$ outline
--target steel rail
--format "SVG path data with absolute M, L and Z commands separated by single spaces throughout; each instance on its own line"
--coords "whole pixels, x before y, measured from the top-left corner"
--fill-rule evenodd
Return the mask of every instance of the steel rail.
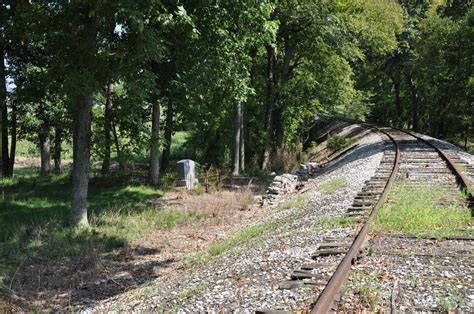
M 340 263 L 317 300 L 311 312 L 317 314 L 322 313 L 326 313 L 333 307 L 343 283 L 349 274 L 351 267 L 355 262 L 377 212 L 377 211 L 386 200 L 398 173 L 400 162 L 400 152 L 398 144 L 394 138 L 387 132 L 371 125 L 366 125 L 384 134 L 392 141 L 395 146 L 395 158 L 391 174 L 385 185 L 382 195 L 373 208 L 366 222 L 357 235 L 349 250 Z
M 420 140 L 431 147 L 434 148 L 441 157 L 446 163 L 455 176 L 458 183 L 461 187 L 461 189 L 465 189 L 465 190 L 470 201 L 474 200 L 474 191 L 471 190 L 470 181 L 462 172 L 459 168 L 449 157 L 443 150 L 434 144 L 430 141 L 412 132 L 409 131 L 399 130 L 406 133 Z
M 364 125 L 371 127 L 386 135 L 395 145 L 396 151 L 394 163 L 391 174 L 385 186 L 381 197 L 373 208 L 371 213 L 368 219 L 357 235 L 348 252 L 340 263 L 317 300 L 311 312 L 316 314 L 329 312 L 333 307 L 338 298 L 340 290 L 344 281 L 348 277 L 351 267 L 355 262 L 364 241 L 368 233 L 377 211 L 386 200 L 392 186 L 397 176 L 400 163 L 400 150 L 397 141 L 387 132 L 375 126 L 368 124 Z M 402 130 L 395 128 L 390 128 L 405 133 L 421 141 L 427 145 L 433 148 L 446 163 L 448 167 L 452 172 L 461 188 L 466 190 L 469 201 L 474 201 L 474 192 L 470 188 L 469 181 L 459 168 L 449 157 L 443 150 L 428 140 L 412 132 Z

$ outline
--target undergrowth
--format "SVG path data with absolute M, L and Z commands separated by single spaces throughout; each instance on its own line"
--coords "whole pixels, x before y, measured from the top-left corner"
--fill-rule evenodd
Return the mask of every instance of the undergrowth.
M 336 135 L 329 137 L 327 141 L 327 147 L 333 152 L 335 152 L 347 147 L 354 143 L 354 140 L 350 138 L 345 137 Z
M 0 181 L 0 187 L 3 197 L 0 201 L 0 276 L 13 273 L 21 264 L 28 263 L 44 262 L 63 257 L 79 256 L 109 251 L 115 248 L 126 246 L 135 239 L 154 230 L 171 228 L 189 221 L 200 219 L 201 215 L 191 211 L 173 211 L 161 209 L 158 203 L 152 200 L 162 196 L 162 190 L 147 186 L 126 186 L 100 187 L 91 182 L 89 190 L 88 205 L 90 228 L 76 228 L 68 227 L 68 218 L 70 207 L 71 183 L 68 175 L 41 177 L 32 172 Z
M 404 186 L 400 186 L 393 190 L 390 196 L 390 202 L 384 205 L 378 212 L 373 230 L 382 232 L 384 231 L 405 233 L 420 236 L 424 236 L 440 238 L 452 236 L 461 236 L 463 235 L 474 236 L 474 231 L 470 212 L 462 205 L 463 199 L 461 195 L 457 198 L 447 198 L 449 192 L 441 188 L 425 188 Z

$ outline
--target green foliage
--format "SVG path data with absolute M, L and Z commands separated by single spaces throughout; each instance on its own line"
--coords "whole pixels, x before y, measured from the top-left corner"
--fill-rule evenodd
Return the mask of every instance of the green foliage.
M 436 237 L 440 238 L 465 234 L 470 235 L 474 235 L 470 212 L 462 206 L 463 200 L 461 194 L 456 198 L 445 198 L 449 195 L 449 191 L 439 188 L 427 188 L 400 186 L 391 193 L 391 202 L 383 206 L 378 212 L 375 224 L 375 230 L 380 231 L 399 232 L 422 236 Z M 467 229 L 465 232 L 461 229 Z
M 335 152 L 347 147 L 354 143 L 354 140 L 350 138 L 343 137 L 341 136 L 336 135 L 329 137 L 327 141 L 327 147 L 333 152 Z

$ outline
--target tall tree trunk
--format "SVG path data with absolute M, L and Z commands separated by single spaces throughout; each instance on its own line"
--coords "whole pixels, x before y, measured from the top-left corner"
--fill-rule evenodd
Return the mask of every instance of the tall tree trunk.
M 91 121 L 92 93 L 86 92 L 82 95 L 77 97 L 75 105 L 77 110 L 74 120 L 73 149 L 73 178 L 72 201 L 72 206 L 70 216 L 70 225 L 88 225 L 87 210 L 87 203 L 89 172 L 90 148 Z
M 11 126 L 11 143 L 10 147 L 9 168 L 10 166 L 9 173 L 11 175 L 13 175 L 15 159 L 16 155 L 17 134 L 17 108 L 15 104 L 12 104 Z
M 112 118 L 111 122 L 113 134 L 115 146 L 116 147 L 117 157 L 119 163 L 119 167 L 122 171 L 124 168 L 123 160 L 119 143 L 118 136 L 116 128 L 115 123 L 112 116 Z
M 409 87 L 410 91 L 411 98 L 412 128 L 413 131 L 418 132 L 419 130 L 419 112 L 418 114 L 419 106 L 419 101 L 415 85 L 414 84 L 410 75 L 406 75 L 406 80 Z
M 49 123 L 44 122 L 41 127 L 41 129 L 39 133 L 40 151 L 41 163 L 41 171 L 40 171 L 42 176 L 48 176 L 50 173 L 50 156 L 51 158 L 50 149 L 50 128 L 48 124 Z
M 240 118 L 241 116 L 240 125 L 240 143 L 239 154 L 240 162 L 239 160 L 240 171 L 245 171 L 245 132 L 244 134 L 245 129 L 244 125 L 245 125 L 244 121 L 245 111 L 245 107 L 244 103 L 241 103 L 241 113 Z
M 291 62 L 294 56 L 294 52 L 290 42 L 290 36 L 288 32 L 284 35 L 284 53 L 282 65 L 281 76 L 281 84 L 280 89 L 284 88 L 285 85 L 289 82 L 291 74 Z M 277 152 L 280 154 L 283 148 L 284 132 L 284 120 L 283 116 L 285 109 L 283 98 L 279 96 L 279 105 L 275 112 L 275 122 L 276 144 Z
M 62 169 L 61 168 L 61 163 L 62 143 L 62 135 L 63 131 L 61 127 L 57 126 L 55 128 L 55 132 L 54 153 L 54 173 L 57 175 L 61 174 Z
M 110 170 L 111 148 L 111 124 L 112 94 L 112 85 L 107 83 L 106 90 L 106 99 L 104 117 L 104 157 L 101 170 L 102 175 L 107 175 Z
M 1 125 L 1 146 L 2 168 L 2 173 L 4 177 L 11 177 L 9 162 L 8 141 L 8 117 L 7 104 L 6 85 L 5 68 L 4 61 L 5 63 L 4 54 L 3 44 L 4 43 L 0 42 L 0 103 Z
M 84 80 L 87 78 L 83 77 L 80 86 L 79 94 L 76 94 L 74 98 L 75 102 L 74 105 L 75 109 L 74 118 L 73 143 L 73 177 L 71 210 L 69 220 L 70 224 L 74 226 L 81 225 L 88 225 L 87 210 L 87 202 L 89 175 L 90 149 L 91 122 L 92 116 L 92 100 L 93 92 L 88 85 L 90 83 Z M 94 58 L 96 47 L 97 23 L 97 17 L 91 13 L 91 9 L 87 7 L 84 13 L 84 27 L 78 39 L 83 43 L 84 54 L 90 58 Z M 95 70 L 86 67 L 85 72 L 89 71 L 93 72 Z
M 174 124 L 174 108 L 172 100 L 169 99 L 168 101 L 166 117 L 166 123 L 164 133 L 164 149 L 162 154 L 161 171 L 166 171 L 169 166 L 170 157 L 172 136 Z
M 152 185 L 159 185 L 160 158 L 159 143 L 160 119 L 160 100 L 155 100 L 152 111 L 152 130 L 150 150 L 150 179 Z
M 395 116 L 396 114 L 395 120 L 395 124 L 396 126 L 400 126 L 400 122 L 402 121 L 401 117 L 402 113 L 401 101 L 400 92 L 400 80 L 398 79 L 392 78 L 393 84 L 394 84 L 395 100 Z
M 276 153 L 279 155 L 282 153 L 283 149 L 284 128 L 283 123 L 283 109 L 281 106 L 281 101 L 276 109 L 275 107 L 274 113 L 275 119 L 274 117 L 275 138 Z
M 242 119 L 242 102 L 236 102 L 234 110 L 234 132 L 233 137 L 232 160 L 232 175 L 238 175 L 240 171 L 240 143 L 241 139 Z
M 274 70 L 275 52 L 275 48 L 269 45 L 265 48 L 267 49 L 267 54 L 266 93 L 266 100 L 265 121 L 264 126 L 265 132 L 265 144 L 264 149 L 261 160 L 261 169 L 263 170 L 267 169 L 270 157 L 272 142 L 273 133 L 272 124 L 272 115 L 274 103 Z

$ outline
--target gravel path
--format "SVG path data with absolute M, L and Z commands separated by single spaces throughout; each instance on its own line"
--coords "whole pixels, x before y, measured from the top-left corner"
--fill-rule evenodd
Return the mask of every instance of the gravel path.
M 279 289 L 279 284 L 289 278 L 290 273 L 304 262 L 312 261 L 310 257 L 320 243 L 326 238 L 342 239 L 354 234 L 356 230 L 354 226 L 342 228 L 330 227 L 317 223 L 333 217 L 342 217 L 357 193 L 374 173 L 382 158 L 383 142 L 377 134 L 371 133 L 361 139 L 359 147 L 343 158 L 323 169 L 315 178 L 310 180 L 300 192 L 291 198 L 298 200 L 298 205 L 285 209 L 276 209 L 268 216 L 259 222 L 258 226 L 271 226 L 270 230 L 242 245 L 210 261 L 203 266 L 181 271 L 159 280 L 150 285 L 103 302 L 94 307 L 82 309 L 86 311 L 117 310 L 171 310 L 183 313 L 201 311 L 236 311 L 247 312 L 264 309 L 293 310 L 306 308 L 314 301 L 315 293 L 322 288 L 309 288 L 305 286 L 295 289 L 287 290 Z M 323 194 L 320 186 L 336 178 L 346 180 L 346 186 L 331 194 Z M 332 264 L 330 258 L 325 259 L 326 263 L 336 265 L 340 257 L 335 256 Z

